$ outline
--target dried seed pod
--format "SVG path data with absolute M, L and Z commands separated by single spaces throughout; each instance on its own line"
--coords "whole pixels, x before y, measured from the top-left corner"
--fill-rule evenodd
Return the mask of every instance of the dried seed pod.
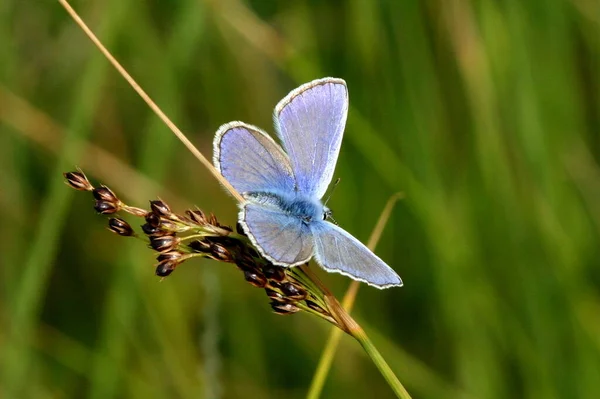
M 63 173 L 64 178 L 65 176 L 66 182 L 71 188 L 82 191 L 92 191 L 94 188 L 89 181 L 83 172 L 77 171 L 75 172 L 69 172 Z
M 112 214 L 118 212 L 120 209 L 119 205 L 116 203 L 100 200 L 96 200 L 95 203 L 94 208 L 98 213 L 105 214 Z
M 293 314 L 301 310 L 301 309 L 294 305 L 290 303 L 281 303 L 274 301 L 270 303 L 270 304 L 274 312 L 281 315 Z
M 243 271 L 249 271 L 257 273 L 264 275 L 261 270 L 259 265 L 255 263 L 252 259 L 242 258 L 238 258 L 240 259 L 236 259 L 236 265 Z
M 109 218 L 109 230 L 119 235 L 124 236 L 131 236 L 135 234 L 131 226 L 124 220 L 120 218 Z
M 118 197 L 107 187 L 105 186 L 101 186 L 92 190 L 92 192 L 95 199 L 98 200 L 115 203 L 118 203 L 119 201 Z
M 265 266 L 264 266 L 262 271 L 267 278 L 267 279 L 272 280 L 278 282 L 285 280 L 286 276 L 284 269 L 282 267 L 271 265 L 273 264 L 269 264 Z
M 289 302 L 283 295 L 278 292 L 274 290 L 269 288 L 265 288 L 266 293 L 268 297 L 274 301 L 282 303 L 287 303 Z
M 261 274 L 248 270 L 247 269 L 244 273 L 245 280 L 251 284 L 252 285 L 259 288 L 263 288 L 265 287 L 267 283 L 267 279 Z
M 153 212 L 149 212 L 145 214 L 145 219 L 147 223 L 147 224 L 153 227 L 159 227 L 161 222 L 160 216 Z
M 192 250 L 196 252 L 209 253 L 211 250 L 211 243 L 207 242 L 204 240 L 194 240 L 188 244 L 188 247 L 192 249 Z
M 296 301 L 300 301 L 306 299 L 307 295 L 307 291 L 302 288 L 294 284 L 288 282 L 281 284 L 281 290 L 284 296 L 291 300 Z
M 167 261 L 167 260 L 176 261 L 180 260 L 183 255 L 184 254 L 179 251 L 174 251 L 166 252 L 162 253 L 157 256 L 157 260 L 160 262 Z
M 150 203 L 151 208 L 153 213 L 154 212 L 159 216 L 165 217 L 169 217 L 171 214 L 171 210 L 170 208 L 164 201 L 160 200 L 151 200 Z
M 160 262 L 157 266 L 155 272 L 156 275 L 161 277 L 165 277 L 171 274 L 177 265 L 178 263 L 175 261 L 169 260 L 165 260 L 167 261 Z
M 193 222 L 199 225 L 203 225 L 207 224 L 206 216 L 205 216 L 204 212 L 198 209 L 196 210 L 187 210 L 186 213 L 189 219 Z
M 218 261 L 231 262 L 233 262 L 233 258 L 231 255 L 230 251 L 224 246 L 220 244 L 217 244 L 213 243 L 210 247 L 210 254 L 212 258 Z
M 142 230 L 146 235 L 151 236 L 156 236 L 163 235 L 161 230 L 157 227 L 153 226 L 148 223 L 145 223 L 145 224 L 141 226 Z
M 159 252 L 167 252 L 172 250 L 176 248 L 180 241 L 178 237 L 170 235 L 163 236 L 152 236 L 150 239 L 150 247 L 155 250 Z

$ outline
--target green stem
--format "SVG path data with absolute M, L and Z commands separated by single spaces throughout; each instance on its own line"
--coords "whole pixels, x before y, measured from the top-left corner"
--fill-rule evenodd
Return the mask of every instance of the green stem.
M 370 340 L 362 328 L 356 325 L 349 332 L 361 345 L 386 380 L 391 389 L 392 389 L 398 398 L 403 399 L 411 399 L 411 397 L 389 366 L 382 356 Z

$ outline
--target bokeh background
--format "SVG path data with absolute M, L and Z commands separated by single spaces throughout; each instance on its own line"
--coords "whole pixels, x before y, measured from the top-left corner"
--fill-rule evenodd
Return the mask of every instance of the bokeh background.
M 275 104 L 297 85 L 324 76 L 344 77 L 349 87 L 351 109 L 336 175 L 342 179 L 330 203 L 338 223 L 365 242 L 387 199 L 402 191 L 376 252 L 403 276 L 405 287 L 380 291 L 366 286 L 360 291 L 354 313 L 414 398 L 598 398 L 600 392 L 600 4 L 594 0 L 462 0 L 392 1 L 106 0 L 72 2 L 75 8 L 136 79 L 206 156 L 211 156 L 213 134 L 222 123 L 240 119 L 272 131 L 271 113 Z M 230 225 L 236 221 L 236 204 L 137 96 L 93 46 L 57 2 L 4 0 L 0 7 L 0 398 L 304 398 L 331 326 L 306 313 L 283 317 L 272 314 L 264 291 L 249 286 L 236 268 L 208 260 L 188 262 L 160 284 L 154 273 L 154 254 L 140 241 L 115 236 L 105 229 L 106 218 L 95 214 L 91 196 L 65 187 L 61 173 L 81 166 L 94 183 L 106 183 L 131 205 L 146 206 L 149 199 L 161 197 L 179 211 L 197 205 Z M 344 336 L 322 396 L 329 398 L 393 397 L 389 387 L 355 341 Z M 350 283 L 342 276 L 318 273 L 339 297 Z

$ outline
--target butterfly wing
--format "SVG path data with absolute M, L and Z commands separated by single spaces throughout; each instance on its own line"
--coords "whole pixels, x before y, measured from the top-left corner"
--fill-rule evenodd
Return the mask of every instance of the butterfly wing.
M 274 191 L 293 192 L 295 188 L 295 180 L 289 159 L 278 144 L 267 134 L 258 128 L 241 122 L 231 122 L 220 127 L 216 134 L 214 141 L 214 152 L 213 163 L 219 171 L 236 190 L 242 194 L 249 192 L 262 191 Z
M 396 272 L 363 244 L 343 229 L 329 222 L 324 221 L 312 224 L 311 229 L 314 235 L 315 245 L 315 258 L 322 267 L 328 271 L 342 274 L 356 280 L 361 281 L 380 289 L 396 286 L 402 286 L 403 282 Z
M 298 191 L 313 198 L 322 198 L 332 178 L 339 153 L 348 111 L 348 92 L 344 80 L 333 78 L 325 78 L 310 82 L 301 86 L 290 93 L 276 106 L 274 116 L 275 127 L 291 162 L 296 180 Z
M 274 264 L 289 267 L 296 266 L 308 262 L 313 253 L 314 241 L 309 227 L 298 218 L 285 213 L 275 206 L 264 203 L 247 202 L 243 206 L 238 219 L 251 241 L 263 256 Z

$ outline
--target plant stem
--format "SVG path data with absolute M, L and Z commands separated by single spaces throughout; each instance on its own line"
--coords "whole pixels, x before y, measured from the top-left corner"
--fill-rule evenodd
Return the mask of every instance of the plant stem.
M 410 395 L 398 379 L 387 363 L 363 330 L 360 326 L 357 325 L 349 332 L 361 345 L 370 357 L 373 362 L 377 367 L 387 382 L 398 398 L 403 399 L 411 399 Z

